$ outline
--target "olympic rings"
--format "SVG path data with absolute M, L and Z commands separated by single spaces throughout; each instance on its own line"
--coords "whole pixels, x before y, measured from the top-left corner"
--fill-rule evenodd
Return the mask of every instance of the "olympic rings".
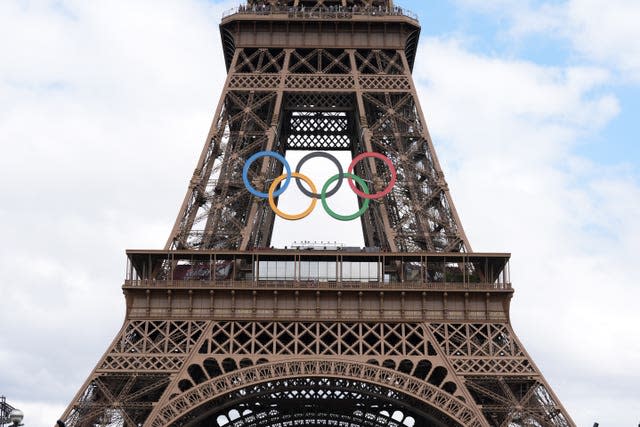
M 273 151 L 259 151 L 248 158 L 244 165 L 242 175 L 244 184 L 248 191 L 255 196 L 264 199 L 268 199 L 268 203 L 275 214 L 284 219 L 291 220 L 299 220 L 309 215 L 315 207 L 319 198 L 324 209 L 332 218 L 342 221 L 348 221 L 361 217 L 368 208 L 371 199 L 379 199 L 390 193 L 397 180 L 396 170 L 389 158 L 380 153 L 374 152 L 364 152 L 356 156 L 349 165 L 347 173 L 344 173 L 340 162 L 331 154 L 324 152 L 315 152 L 305 155 L 298 163 L 294 172 L 292 174 L 290 165 L 282 155 Z M 368 186 L 364 179 L 353 174 L 354 166 L 361 160 L 368 157 L 380 159 L 388 166 L 391 176 L 390 182 L 382 191 L 371 194 Z M 262 157 L 271 157 L 281 162 L 287 172 L 272 180 L 267 193 L 256 190 L 251 184 L 248 178 L 249 169 L 252 163 Z M 338 191 L 345 176 L 350 187 L 356 194 L 365 200 L 358 211 L 349 215 L 341 215 L 336 213 L 328 207 L 327 199 Z M 296 214 L 288 214 L 279 210 L 275 202 L 275 198 L 280 196 L 287 188 L 293 176 L 301 192 L 312 199 L 308 208 L 303 212 Z M 338 173 L 327 180 L 318 195 L 315 185 L 310 178 L 300 172 L 302 165 L 307 161 L 316 157 L 326 158 L 333 162 L 336 166 Z M 335 181 L 339 182 L 328 192 L 329 187 Z M 310 191 L 302 185 L 301 180 L 309 186 Z M 284 180 L 283 185 L 277 189 L 278 185 Z M 361 189 L 356 188 L 355 181 Z
M 266 193 L 260 192 L 254 189 L 248 179 L 248 173 L 250 165 L 256 160 L 261 157 L 273 157 L 282 163 L 287 171 L 286 180 L 283 186 L 274 193 L 275 198 L 285 191 L 289 184 L 291 177 L 291 170 L 289 165 L 285 158 L 279 153 L 271 151 L 259 151 L 252 155 L 244 164 L 242 176 L 245 186 L 251 194 L 261 198 L 267 198 L 270 196 Z
M 357 189 L 351 178 L 348 178 L 348 182 L 350 187 L 357 195 L 366 199 L 375 199 L 382 198 L 390 192 L 395 184 L 397 177 L 395 168 L 389 158 L 380 153 L 374 152 L 363 152 L 354 158 L 348 168 L 348 173 L 351 174 L 356 164 L 361 160 L 368 157 L 378 158 L 386 163 L 391 173 L 391 179 L 388 185 L 383 191 L 369 195 Z
M 370 194 L 368 187 L 363 179 L 355 175 L 346 172 L 342 177 L 341 174 L 337 174 L 328 179 L 321 190 L 321 201 L 325 210 L 332 218 L 343 221 L 349 221 L 360 217 L 368 208 L 370 200 L 365 198 L 363 205 L 356 213 L 349 215 L 340 215 L 331 210 L 328 206 L 326 199 L 327 194 L 326 191 L 329 185 L 334 181 L 345 176 L 353 179 L 357 181 L 363 189 L 366 194 Z
M 268 196 L 269 205 L 276 215 L 288 220 L 299 220 L 309 215 L 315 207 L 317 200 L 313 197 L 311 204 L 306 210 L 299 214 L 291 215 L 285 213 L 279 210 L 274 200 L 275 195 L 274 191 L 278 184 L 285 178 L 290 179 L 290 175 L 284 174 L 275 179 L 270 186 Z M 316 188 L 312 181 L 306 176 L 297 172 L 293 172 L 291 176 L 301 179 L 307 183 L 311 188 L 312 192 L 317 192 Z
M 300 172 L 301 167 L 306 161 L 316 157 L 323 157 L 328 159 L 332 161 L 336 166 L 338 170 L 338 176 L 342 176 L 343 174 L 342 166 L 338 160 L 332 155 L 328 153 L 324 152 L 313 152 L 306 155 L 301 159 L 296 167 L 295 172 Z M 296 179 L 296 183 L 301 192 L 307 196 L 317 199 L 321 198 L 321 196 L 313 191 L 313 193 L 304 188 L 299 179 Z M 342 184 L 342 178 L 333 189 L 326 194 L 326 197 L 330 197 L 338 191 Z

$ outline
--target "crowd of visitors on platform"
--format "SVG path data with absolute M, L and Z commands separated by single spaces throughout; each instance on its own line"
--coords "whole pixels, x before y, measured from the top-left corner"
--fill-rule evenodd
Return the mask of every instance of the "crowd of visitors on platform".
M 237 8 L 237 13 L 254 13 L 259 14 L 282 13 L 327 13 L 331 14 L 336 13 L 379 15 L 404 15 L 406 11 L 402 8 L 398 6 L 394 6 L 391 8 L 381 6 L 361 6 L 355 5 L 351 6 L 333 5 L 326 6 L 322 5 L 318 5 L 313 7 L 307 7 L 303 5 L 295 6 L 279 5 L 263 4 L 258 5 L 254 4 L 250 5 L 242 5 Z

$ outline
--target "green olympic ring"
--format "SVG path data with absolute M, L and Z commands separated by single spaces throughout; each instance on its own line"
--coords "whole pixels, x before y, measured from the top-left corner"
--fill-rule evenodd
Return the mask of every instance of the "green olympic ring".
M 330 209 L 326 200 L 327 196 L 327 190 L 330 184 L 340 178 L 345 177 L 353 179 L 358 183 L 366 195 L 370 194 L 368 187 L 363 179 L 350 173 L 346 173 L 340 174 L 340 173 L 333 176 L 326 181 L 321 191 L 320 198 L 321 196 L 321 202 L 326 212 L 333 218 L 342 221 L 350 221 L 359 217 L 364 214 L 364 213 L 368 208 L 370 200 L 365 198 L 361 208 L 353 214 L 349 215 L 341 215 L 336 213 Z

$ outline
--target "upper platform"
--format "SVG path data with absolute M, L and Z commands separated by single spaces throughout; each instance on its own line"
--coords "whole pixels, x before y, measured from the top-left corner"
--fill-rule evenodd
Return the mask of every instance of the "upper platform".
M 127 315 L 131 318 L 212 318 L 221 320 L 258 319 L 269 321 L 292 319 L 315 321 L 338 319 L 376 322 L 437 321 L 447 320 L 506 321 L 509 317 L 509 302 L 513 293 L 509 275 L 509 253 L 439 253 L 427 252 L 403 253 L 381 252 L 371 248 L 314 249 L 310 248 L 266 249 L 251 251 L 205 250 L 164 251 L 128 250 L 127 276 L 123 288 L 127 298 Z
M 317 249 L 296 247 L 280 249 L 264 249 L 249 251 L 215 250 L 127 250 L 128 261 L 126 283 L 132 286 L 200 287 L 205 286 L 241 287 L 245 285 L 262 287 L 274 285 L 282 287 L 303 288 L 310 285 L 337 288 L 395 288 L 469 290 L 500 290 L 511 288 L 508 265 L 510 254 L 504 253 L 380 252 L 378 248 L 327 248 Z
M 395 4 L 391 1 L 316 0 L 312 1 L 297 0 L 287 1 L 251 1 L 224 13 L 220 27 L 226 63 L 228 70 L 236 47 L 267 48 L 271 47 L 288 48 L 357 48 L 400 49 L 405 50 L 409 64 L 413 67 L 420 29 L 416 14 Z

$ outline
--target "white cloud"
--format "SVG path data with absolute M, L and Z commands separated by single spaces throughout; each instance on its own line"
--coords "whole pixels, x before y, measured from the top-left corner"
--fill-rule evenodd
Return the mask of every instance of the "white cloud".
M 512 251 L 512 278 L 516 291 L 511 307 L 514 328 L 578 424 L 587 425 L 597 419 L 610 425 L 625 425 L 635 422 L 635 415 L 620 404 L 599 408 L 596 415 L 589 405 L 595 395 L 604 401 L 618 395 L 623 402 L 640 375 L 634 360 L 640 359 L 640 346 L 629 340 L 639 319 L 633 303 L 640 295 L 634 284 L 635 270 L 632 257 L 640 248 L 640 228 L 636 223 L 640 201 L 640 189 L 635 180 L 622 170 L 608 169 L 579 157 L 573 152 L 582 137 L 598 131 L 619 113 L 616 97 L 601 90 L 608 81 L 608 73 L 598 68 L 564 68 L 546 67 L 523 61 L 494 58 L 471 53 L 460 43 L 449 40 L 428 39 L 423 41 L 414 73 L 428 121 L 466 231 L 476 251 Z M 589 388 L 593 394 L 589 398 L 577 389 L 576 383 Z
M 489 1 L 471 0 L 457 0 L 460 4 L 484 12 L 506 17 L 510 22 L 511 27 L 508 34 L 517 38 L 531 34 L 537 34 L 567 40 L 578 53 L 589 60 L 616 71 L 626 79 L 640 83 L 640 43 L 636 42 L 640 39 L 640 3 L 635 0 L 612 0 L 605 2 L 597 0 L 570 0 L 561 2 L 541 1 L 520 1 L 498 0 Z
M 567 8 L 567 16 L 569 20 L 569 36 L 576 47 L 583 53 L 600 61 L 613 63 L 625 74 L 629 76 L 637 82 L 640 82 L 640 28 L 640 3 L 634 0 L 615 0 L 604 3 L 594 0 L 571 0 Z

